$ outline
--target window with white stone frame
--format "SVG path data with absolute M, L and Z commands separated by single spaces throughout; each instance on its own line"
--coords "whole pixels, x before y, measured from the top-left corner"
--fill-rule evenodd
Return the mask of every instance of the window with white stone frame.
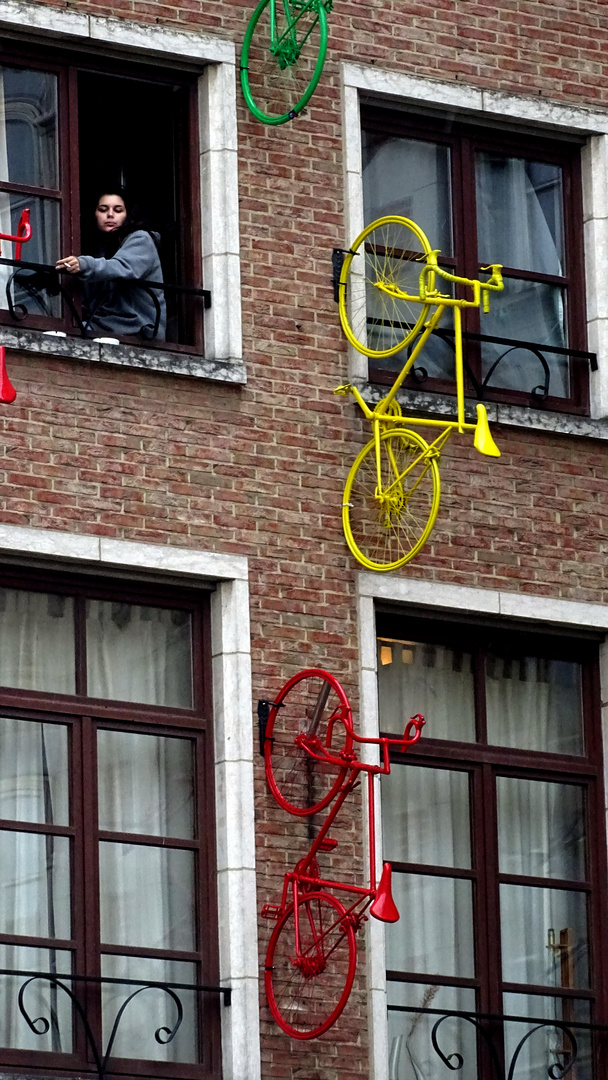
M 129 993 L 142 989 L 124 1011 L 112 1055 L 111 1071 L 185 1078 L 220 1075 L 226 1080 L 260 1076 L 253 813 L 253 761 L 247 561 L 239 557 L 3 525 L 0 529 L 1 566 L 0 616 L 4 641 L 0 659 L 3 750 L 0 763 L 0 830 L 4 847 L 0 993 L 4 1018 L 0 1059 L 8 1069 L 59 1074 L 96 1071 L 90 1041 L 85 1040 L 84 1012 L 99 1050 L 107 1050 L 113 1022 Z M 31 1019 L 47 1018 L 32 1031 L 19 1008 L 18 993 L 26 978 L 6 971 L 53 975 L 75 993 L 82 1010 L 73 1011 L 67 990 L 39 978 L 24 989 L 23 1005 Z M 148 982 L 168 984 L 184 1006 L 183 1020 L 173 1041 L 163 1041 L 179 1013 L 175 999 L 163 989 L 142 990 Z
M 242 382 L 236 147 L 235 49 L 232 43 L 189 31 L 174 31 L 35 6 L 13 0 L 0 11 L 0 27 L 10 27 L 11 37 L 3 49 L 0 90 L 0 232 L 13 233 L 23 209 L 29 208 L 33 234 L 20 256 L 31 267 L 0 266 L 0 339 L 6 346 L 15 343 L 40 351 L 70 356 L 70 339 L 74 355 Z M 163 341 L 153 318 L 143 334 L 106 356 L 101 346 L 82 340 L 82 291 L 70 274 L 54 279 L 38 267 L 52 267 L 58 255 L 97 253 L 93 213 L 100 183 L 105 189 L 121 185 L 138 205 L 139 215 L 158 236 L 167 307 L 167 332 Z M 29 23 L 53 36 L 34 45 L 19 32 Z M 114 119 L 110 130 L 99 124 L 99 101 Z M 17 251 L 5 240 L 1 257 L 11 259 Z M 139 362 L 131 346 L 143 349 Z
M 570 358 L 588 380 L 590 417 L 598 419 L 608 414 L 608 379 L 604 360 L 608 352 L 608 308 L 602 283 L 603 251 L 608 238 L 608 114 L 598 109 L 572 106 L 552 101 L 421 78 L 370 66 L 346 63 L 342 67 L 345 174 L 346 240 L 351 242 L 363 228 L 367 216 L 374 211 L 371 202 L 366 208 L 363 175 L 370 166 L 368 152 L 362 142 L 362 131 L 372 113 L 402 126 L 400 137 L 416 139 L 419 153 L 428 152 L 430 128 L 439 126 L 448 139 L 465 129 L 481 142 L 494 140 L 498 155 L 511 161 L 511 174 L 518 170 L 530 171 L 525 162 L 535 160 L 535 148 L 557 147 L 580 168 L 582 203 L 575 220 L 566 209 L 572 242 L 581 245 L 583 266 L 578 255 L 568 265 L 576 270 L 577 288 L 583 283 L 586 306 L 586 327 L 567 328 L 569 349 L 592 353 L 590 361 L 584 355 Z M 583 399 L 569 404 L 558 395 L 541 410 L 515 398 L 505 386 L 488 397 L 491 418 L 528 426 L 603 436 L 603 429 L 577 412 Z M 437 369 L 417 374 L 427 377 L 426 386 L 419 381 L 401 393 L 413 407 L 414 399 L 424 402 L 424 409 L 445 411 L 446 400 L 439 404 L 441 389 L 432 379 L 441 372 Z M 349 377 L 360 385 L 382 376 L 376 363 L 373 373 L 367 359 L 351 348 L 349 355 Z M 474 178 L 469 167 L 469 183 L 460 187 L 456 202 L 462 202 L 462 192 L 467 192 L 473 206 Z M 491 301 L 492 317 L 499 318 L 500 295 Z M 558 275 L 550 284 L 558 289 L 572 284 Z M 401 191 L 394 196 L 404 212 L 403 198 L 409 194 Z M 562 309 L 568 321 L 576 313 Z M 515 265 L 513 279 L 524 273 Z M 456 248 L 450 257 L 462 258 Z M 426 140 L 419 138 L 426 126 Z

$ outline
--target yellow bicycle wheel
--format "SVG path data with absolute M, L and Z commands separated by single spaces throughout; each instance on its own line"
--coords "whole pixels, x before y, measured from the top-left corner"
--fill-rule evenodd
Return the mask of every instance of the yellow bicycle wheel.
M 427 319 L 430 305 L 393 296 L 378 286 L 395 287 L 411 296 L 419 296 L 419 276 L 431 248 L 423 231 L 412 221 L 404 217 L 388 216 L 371 223 L 357 238 L 345 258 L 341 272 L 339 294 L 339 312 L 343 330 L 348 339 L 357 350 L 370 357 L 386 357 L 398 352 L 417 336 Z
M 365 568 L 377 571 L 391 571 L 410 561 L 421 549 L 431 533 L 438 511 L 440 496 L 440 480 L 436 454 L 429 453 L 429 445 L 416 433 L 404 428 L 395 428 L 380 434 L 380 458 L 381 488 L 379 492 L 375 443 L 373 439 L 362 449 L 349 472 L 344 491 L 343 526 L 348 546 L 355 557 Z

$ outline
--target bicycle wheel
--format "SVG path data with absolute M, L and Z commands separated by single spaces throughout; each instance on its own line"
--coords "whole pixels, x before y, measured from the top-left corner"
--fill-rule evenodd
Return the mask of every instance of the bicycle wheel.
M 345 1007 L 352 987 L 356 968 L 356 941 L 352 924 L 346 919 L 344 906 L 331 894 L 319 892 L 308 894 L 298 901 L 299 948 L 296 948 L 295 905 L 291 906 L 276 926 L 270 939 L 265 966 L 265 983 L 267 999 L 274 1019 L 285 1033 L 296 1039 L 311 1039 L 319 1036 L 335 1022 Z
M 245 36 L 241 56 L 241 84 L 246 103 L 255 117 L 265 124 L 278 125 L 293 119 L 304 109 L 320 80 L 327 50 L 327 18 L 324 0 L 260 0 L 249 23 Z
M 440 496 L 440 479 L 436 456 L 424 456 L 429 446 L 418 434 L 402 427 L 383 432 L 380 437 L 380 468 L 382 488 L 379 494 L 375 444 L 373 439 L 361 450 L 349 473 L 344 490 L 343 525 L 346 539 L 351 552 L 366 568 L 378 571 L 394 570 L 408 562 L 420 551 L 432 530 L 438 511 Z
M 347 697 L 338 681 L 328 673 L 319 669 L 309 669 L 299 673 L 288 681 L 280 692 L 269 714 L 264 747 L 267 780 L 276 800 L 287 812 L 299 816 L 306 816 L 321 810 L 334 798 L 346 775 L 346 767 L 320 762 L 294 741 L 298 735 L 316 736 L 323 747 L 335 754 L 352 748 L 351 723 L 351 712 Z
M 427 319 L 430 308 L 429 304 L 401 299 L 384 292 L 378 285 L 395 286 L 413 296 L 419 296 L 419 277 L 427 256 L 431 250 L 429 242 L 422 230 L 413 222 L 404 217 L 388 216 L 373 222 L 358 236 L 344 260 L 340 278 L 339 310 L 343 331 L 353 346 L 367 356 L 386 357 L 398 352 L 417 336 Z

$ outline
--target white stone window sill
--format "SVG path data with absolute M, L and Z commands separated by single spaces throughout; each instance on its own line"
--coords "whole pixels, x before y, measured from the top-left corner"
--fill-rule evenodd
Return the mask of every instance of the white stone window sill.
M 130 344 L 109 345 L 78 337 L 59 337 L 48 335 L 38 330 L 29 330 L 7 326 L 0 326 L 0 345 L 24 354 L 39 354 L 75 360 L 100 363 L 106 365 L 140 369 L 233 384 L 246 384 L 246 369 L 242 361 L 235 359 L 213 360 L 197 355 L 171 351 L 170 346 L 166 348 L 152 348 Z
M 566 435 L 608 440 L 608 418 L 597 419 L 564 413 L 547 411 L 542 408 L 535 408 L 492 402 L 484 402 L 490 423 Z M 456 399 L 452 396 L 407 389 L 399 391 L 397 398 L 404 412 L 416 414 L 456 418 Z M 385 396 L 388 388 L 365 384 L 359 388 L 367 404 L 374 405 Z M 467 399 L 465 408 L 467 420 L 474 422 L 476 418 L 475 408 L 478 399 Z

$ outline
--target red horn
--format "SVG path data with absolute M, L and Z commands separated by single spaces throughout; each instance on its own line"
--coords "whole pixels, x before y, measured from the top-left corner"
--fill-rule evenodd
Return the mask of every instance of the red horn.
M 11 383 L 6 369 L 5 354 L 5 347 L 0 346 L 0 402 L 10 404 L 15 400 L 17 393 Z

